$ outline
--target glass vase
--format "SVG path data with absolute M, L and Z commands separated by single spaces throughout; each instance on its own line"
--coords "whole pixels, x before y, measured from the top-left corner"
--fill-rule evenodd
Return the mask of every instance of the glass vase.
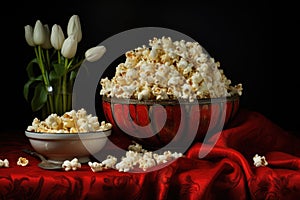
M 53 87 L 49 90 L 48 91 L 47 101 L 45 105 L 43 107 L 41 111 L 41 118 L 44 119 L 51 114 L 56 114 L 59 116 L 63 115 L 66 112 L 71 111 L 72 107 L 72 87 L 66 87 L 66 89 L 62 89 L 64 88 L 60 86 L 58 87 Z

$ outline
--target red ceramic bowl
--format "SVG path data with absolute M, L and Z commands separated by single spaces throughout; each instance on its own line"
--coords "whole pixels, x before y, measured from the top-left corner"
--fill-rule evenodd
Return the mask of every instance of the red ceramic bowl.
M 188 142 L 203 141 L 206 136 L 211 136 L 225 128 L 228 123 L 235 115 L 239 107 L 239 96 L 235 96 L 226 98 L 202 99 L 193 102 L 173 100 L 145 100 L 110 98 L 102 95 L 102 101 L 103 109 L 106 120 L 113 124 L 113 131 L 111 137 L 113 142 L 124 136 L 140 144 L 147 149 L 158 149 L 172 143 L 171 147 L 186 145 Z

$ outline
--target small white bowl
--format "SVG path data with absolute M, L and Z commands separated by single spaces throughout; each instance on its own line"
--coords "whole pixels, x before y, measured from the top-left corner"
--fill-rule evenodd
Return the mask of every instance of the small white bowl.
M 39 133 L 35 132 L 25 131 L 25 134 L 29 139 L 31 145 L 35 151 L 41 154 L 49 160 L 49 161 L 61 163 L 66 160 L 71 160 L 76 157 L 80 163 L 86 163 L 90 160 L 90 156 L 100 151 L 105 145 L 108 139 L 108 137 L 111 133 L 111 129 L 99 132 L 79 133 L 70 133 L 66 134 L 58 133 Z

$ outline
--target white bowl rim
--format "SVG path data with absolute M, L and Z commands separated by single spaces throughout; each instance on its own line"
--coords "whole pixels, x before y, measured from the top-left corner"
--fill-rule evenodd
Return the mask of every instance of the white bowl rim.
M 82 133 L 52 133 L 34 132 L 25 130 L 25 134 L 28 138 L 33 139 L 38 139 L 57 140 L 61 140 L 80 139 L 88 139 L 105 138 L 111 134 L 111 129 L 103 131 L 88 132 Z

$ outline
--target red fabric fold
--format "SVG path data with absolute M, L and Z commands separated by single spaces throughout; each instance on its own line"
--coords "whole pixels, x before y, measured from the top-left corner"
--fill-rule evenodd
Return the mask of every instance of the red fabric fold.
M 111 168 L 94 174 L 86 163 L 76 171 L 65 172 L 61 170 L 53 171 L 44 170 L 37 167 L 39 160 L 22 152 L 21 148 L 32 148 L 23 133 L 7 135 L 0 142 L 0 159 L 7 159 L 11 162 L 9 168 L 0 168 L 0 199 L 106 199 L 137 199 L 148 200 L 152 199 L 165 200 L 188 199 L 203 199 L 207 200 L 224 199 L 247 199 L 263 200 L 268 199 L 282 199 L 289 200 L 300 199 L 300 142 L 299 135 L 293 134 L 281 128 L 259 113 L 243 109 L 240 109 L 235 118 L 224 130 L 208 140 L 205 144 L 199 141 L 194 143 L 182 157 L 155 170 L 131 173 L 119 172 Z M 266 157 L 268 166 L 254 167 L 253 160 L 255 154 Z M 15 164 L 20 156 L 28 158 L 30 162 L 28 166 L 22 167 Z M 208 153 L 203 158 L 201 152 Z

